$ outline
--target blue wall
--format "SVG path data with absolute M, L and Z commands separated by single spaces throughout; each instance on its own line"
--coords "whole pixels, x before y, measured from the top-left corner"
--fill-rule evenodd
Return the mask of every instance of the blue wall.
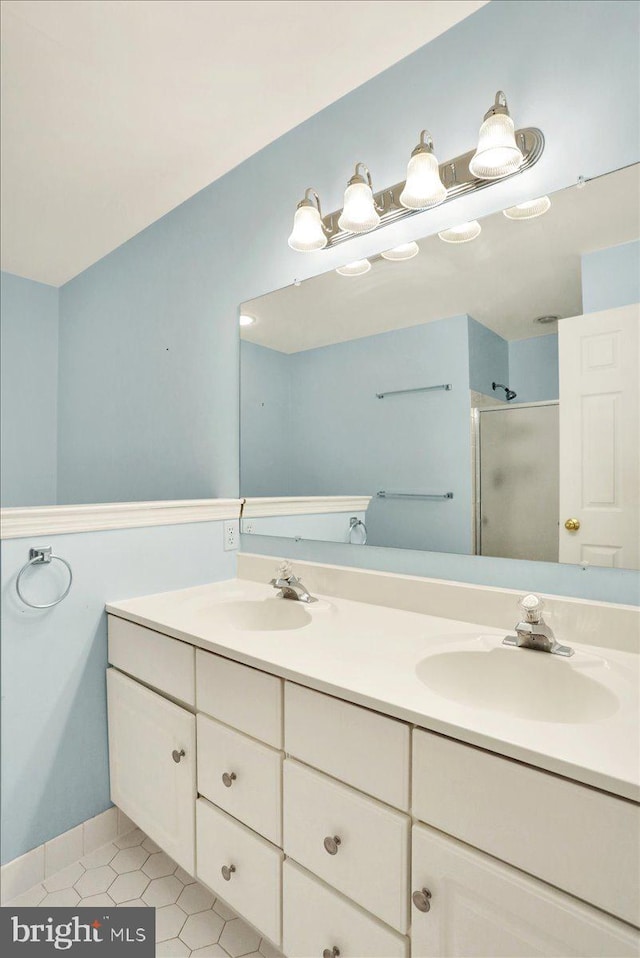
M 2 506 L 40 505 L 56 503 L 57 461 L 58 326 L 59 289 L 2 272 L 1 276 L 0 299 L 0 348 L 1 358 L 0 381 L 1 386 L 0 405 L 0 485 Z
M 290 431 L 291 427 L 290 355 L 243 340 L 240 347 L 241 357 L 240 383 L 242 432 L 240 454 L 242 481 L 242 496 L 249 497 L 295 495 L 291 485 Z
M 610 248 L 589 253 L 582 257 L 582 287 L 583 309 L 585 313 L 598 311 L 640 302 L 640 240 Z
M 510 341 L 508 345 L 509 377 L 509 386 L 517 392 L 517 397 L 513 402 L 524 403 L 559 399 L 558 337 L 556 333 L 522 340 Z
M 100 812 L 110 805 L 108 772 L 105 673 L 107 658 L 105 602 L 204 583 L 234 575 L 236 554 L 223 552 L 221 521 L 159 527 L 9 540 L 2 542 L 3 639 L 2 644 L 2 862 L 6 862 Z M 71 593 L 59 606 L 47 611 L 30 610 L 19 602 L 15 592 L 15 573 L 25 563 L 29 547 L 44 542 L 69 561 L 75 574 Z M 35 601 L 51 601 L 51 593 L 63 580 L 63 569 L 52 566 L 46 570 L 35 570 L 24 588 Z
M 471 389 L 488 396 L 496 396 L 500 399 L 504 399 L 504 391 L 493 392 L 492 383 L 497 382 L 510 385 L 509 356 L 507 341 L 480 323 L 469 317 L 468 324 L 469 378 L 469 385 Z
M 235 495 L 238 487 L 237 304 L 382 248 L 574 183 L 578 175 L 595 176 L 638 160 L 640 112 L 634 94 L 639 85 L 637 49 L 638 7 L 625 1 L 512 3 L 494 0 L 477 13 L 265 148 L 63 287 L 61 292 L 60 499 L 67 502 L 79 496 L 75 478 L 96 480 L 90 500 Z M 443 158 L 465 152 L 473 145 L 480 120 L 498 87 L 506 90 L 518 125 L 539 124 L 546 134 L 546 152 L 537 166 L 524 175 L 332 250 L 304 257 L 290 250 L 286 242 L 295 206 L 305 187 L 313 183 L 328 210 L 336 207 L 355 158 L 365 157 L 379 185 L 400 180 L 418 130 L 428 123 Z M 538 55 L 524 62 L 516 37 L 524 37 Z M 89 438 L 80 451 L 79 434 Z

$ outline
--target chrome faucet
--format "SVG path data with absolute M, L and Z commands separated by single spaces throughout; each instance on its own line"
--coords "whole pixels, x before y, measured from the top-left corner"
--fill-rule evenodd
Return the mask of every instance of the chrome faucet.
M 279 567 L 277 575 L 274 579 L 270 580 L 270 584 L 275 588 L 279 590 L 279 596 L 285 599 L 310 603 L 318 600 L 310 594 L 298 578 L 293 573 L 291 565 L 288 561 L 284 561 Z
M 518 603 L 524 615 L 515 627 L 515 635 L 506 637 L 503 641 L 503 645 L 532 649 L 558 655 L 568 657 L 574 654 L 574 650 L 557 642 L 552 630 L 542 617 L 543 601 L 537 596 L 533 594 L 528 594 Z

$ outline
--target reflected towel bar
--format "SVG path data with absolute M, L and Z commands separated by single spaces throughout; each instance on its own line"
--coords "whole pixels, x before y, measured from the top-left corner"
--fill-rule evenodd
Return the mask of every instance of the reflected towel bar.
M 387 396 L 407 393 L 420 392 L 441 390 L 450 391 L 452 388 L 452 384 L 448 383 L 449 384 L 440 384 L 431 386 L 419 387 L 388 391 L 375 394 L 377 398 L 382 399 Z
M 440 494 L 399 493 L 395 492 L 388 492 L 384 490 L 376 492 L 378 498 L 418 499 L 437 500 L 452 500 L 454 496 L 453 492 L 448 492 Z

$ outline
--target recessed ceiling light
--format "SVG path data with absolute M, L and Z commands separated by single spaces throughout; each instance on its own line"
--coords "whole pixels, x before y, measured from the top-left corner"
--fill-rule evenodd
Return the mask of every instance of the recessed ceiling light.
M 560 317 L 557 315 L 542 315 L 534 319 L 534 322 L 540 324 L 550 324 L 554 323 L 558 321 Z
M 255 317 L 245 314 L 241 314 L 239 318 L 239 326 L 250 326 L 256 323 Z
M 527 201 L 510 208 L 503 210 L 504 216 L 512 220 L 529 220 L 541 216 L 549 210 L 551 203 L 548 196 L 543 196 L 532 200 Z
M 411 259 L 419 253 L 419 245 L 415 242 L 408 242 L 410 243 L 402 244 L 381 253 L 382 258 L 391 261 L 399 261 Z
M 361 259 L 345 265 L 336 269 L 336 272 L 344 276 L 358 276 L 367 273 L 371 268 L 371 262 L 367 259 Z
M 445 242 L 454 244 L 459 243 L 465 243 L 474 240 L 481 233 L 481 226 L 479 222 L 475 221 L 470 221 L 448 229 L 438 233 L 439 238 Z

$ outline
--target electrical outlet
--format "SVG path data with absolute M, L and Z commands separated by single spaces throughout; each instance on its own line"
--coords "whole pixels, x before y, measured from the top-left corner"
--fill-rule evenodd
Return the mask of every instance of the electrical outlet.
M 245 522 L 243 526 L 243 532 L 244 532 L 248 534 L 253 534 L 254 532 L 254 524 L 250 521 L 246 521 L 245 519 Z
M 224 551 L 230 551 L 238 549 L 239 521 L 237 520 L 231 520 L 224 523 Z

